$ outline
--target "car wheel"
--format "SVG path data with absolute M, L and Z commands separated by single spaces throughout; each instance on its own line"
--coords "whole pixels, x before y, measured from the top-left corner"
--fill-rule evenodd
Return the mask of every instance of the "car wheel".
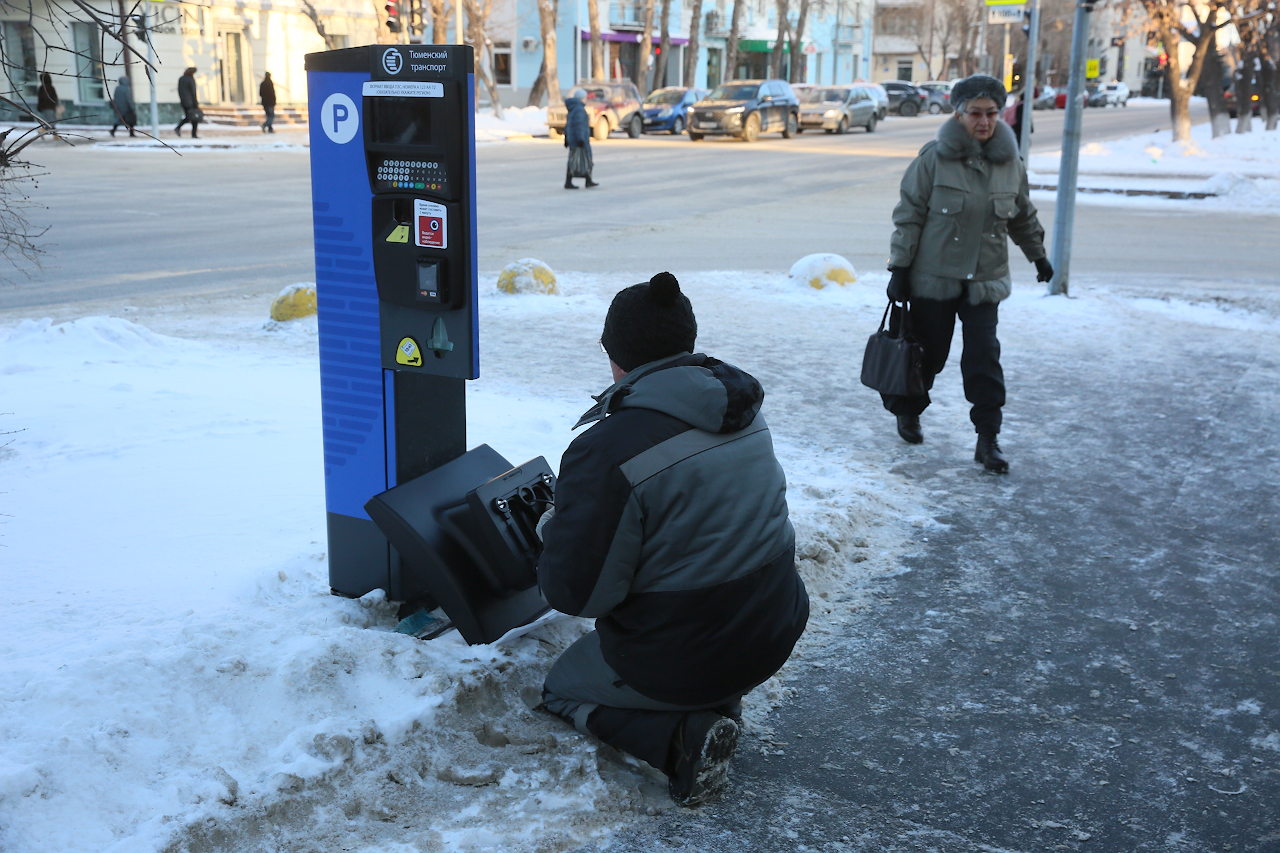
M 928 110 L 931 115 L 936 115 L 942 113 L 942 108 L 940 104 L 934 103 L 930 103 Z
M 681 135 L 684 131 L 684 120 L 680 117 L 676 117 L 673 122 L 670 133 L 673 135 Z
M 873 113 L 865 126 L 866 132 L 871 133 L 875 131 L 877 124 L 877 116 Z
M 744 142 L 750 143 L 757 140 L 760 129 L 761 120 L 758 113 L 753 113 L 745 118 L 744 127 L 741 137 Z
M 703 141 L 704 135 L 690 131 L 688 135 L 690 140 L 694 142 Z
M 548 132 L 549 138 L 553 140 L 558 140 L 563 137 L 563 133 L 559 128 L 549 127 Z
M 607 117 L 601 116 L 592 128 L 592 135 L 595 140 L 599 141 L 603 141 L 608 138 L 610 131 L 609 123 Z
M 640 137 L 643 130 L 643 125 L 641 117 L 637 114 L 633 114 L 627 125 L 626 131 L 628 136 L 633 139 Z
M 843 135 L 848 133 L 849 127 L 847 117 L 843 117 L 835 131 L 838 134 Z
M 788 113 L 782 134 L 783 138 L 791 138 L 797 134 L 798 130 L 798 123 L 796 114 Z
M 1122 107 L 1126 107 L 1127 109 L 1127 99 L 1126 99 L 1121 102 L 1120 106 Z
M 909 101 L 903 101 L 899 108 L 900 115 L 907 117 L 915 117 L 920 109 L 916 103 Z

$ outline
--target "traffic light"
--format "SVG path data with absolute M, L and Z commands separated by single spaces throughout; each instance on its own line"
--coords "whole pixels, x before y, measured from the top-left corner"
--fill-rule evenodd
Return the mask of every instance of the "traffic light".
M 1030 35 L 1030 31 L 1032 14 L 1031 10 L 1028 9 L 1023 12 L 1023 22 L 1021 26 L 1022 32 L 1029 37 Z
M 1158 68 L 1164 68 L 1167 64 L 1168 60 L 1168 56 L 1167 52 L 1162 52 L 1158 56 Z
M 1098 1 L 1096 0 L 1082 0 L 1081 4 L 1085 12 L 1089 13 L 1093 11 L 1095 3 Z
M 391 33 L 400 33 L 402 28 L 399 14 L 398 3 L 386 3 L 385 7 L 387 14 L 387 25 Z

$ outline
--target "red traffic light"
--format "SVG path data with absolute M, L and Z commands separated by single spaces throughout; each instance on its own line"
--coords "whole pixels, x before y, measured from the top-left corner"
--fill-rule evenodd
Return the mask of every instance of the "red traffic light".
M 1161 52 L 1158 57 L 1158 63 L 1161 68 L 1165 67 L 1167 63 L 1168 59 L 1168 54 L 1165 52 Z
M 401 32 L 401 23 L 399 17 L 398 3 L 387 3 L 384 7 L 387 13 L 387 26 L 391 32 L 396 33 Z

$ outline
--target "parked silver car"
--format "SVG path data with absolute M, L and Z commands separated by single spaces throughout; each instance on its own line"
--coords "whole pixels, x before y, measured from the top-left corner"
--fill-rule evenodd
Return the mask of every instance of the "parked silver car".
M 878 118 L 878 108 L 868 92 L 861 86 L 837 86 L 815 87 L 800 94 L 799 131 L 822 128 L 827 133 L 847 133 L 852 126 L 863 126 L 868 132 L 874 132 Z

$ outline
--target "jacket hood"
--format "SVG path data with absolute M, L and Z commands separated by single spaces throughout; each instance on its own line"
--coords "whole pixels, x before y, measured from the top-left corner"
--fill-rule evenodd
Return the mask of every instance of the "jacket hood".
M 121 76 L 117 81 L 120 86 L 129 86 L 129 80 L 127 76 Z
M 594 399 L 598 402 L 583 415 L 574 428 L 602 419 L 624 408 L 641 408 L 659 411 L 677 418 L 698 429 L 714 433 L 733 433 L 750 425 L 760 410 L 764 397 L 763 388 L 755 378 L 738 368 L 702 354 L 683 353 L 639 366 Z
M 570 97 L 565 99 L 564 102 L 566 109 L 571 110 L 578 108 L 585 108 L 584 102 L 582 99 Z
M 985 143 L 981 143 L 972 137 L 958 119 L 953 118 L 942 122 L 937 135 L 937 147 L 938 155 L 947 159 L 960 160 L 979 155 L 996 164 L 1002 164 L 1008 162 L 1017 154 L 1018 148 L 1016 139 L 1011 128 L 1001 120 L 996 121 L 994 135 Z

